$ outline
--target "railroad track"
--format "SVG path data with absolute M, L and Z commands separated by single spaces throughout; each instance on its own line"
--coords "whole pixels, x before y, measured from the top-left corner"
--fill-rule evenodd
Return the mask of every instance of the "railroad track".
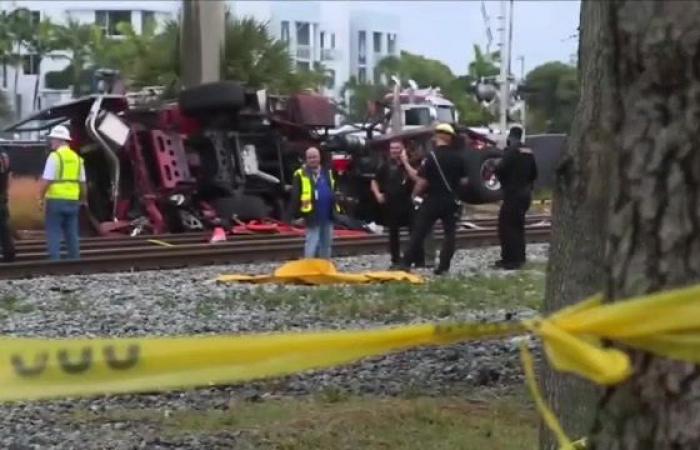
M 152 235 L 145 235 L 133 237 L 89 237 L 81 239 L 81 250 L 97 249 L 128 248 L 155 246 L 162 246 L 207 243 L 210 236 L 209 232 L 188 232 L 186 233 L 175 233 Z M 42 239 L 24 239 L 16 241 L 16 248 L 20 255 L 40 253 L 42 258 L 46 258 L 46 242 Z M 461 229 L 488 229 L 497 227 L 497 218 L 461 221 Z M 275 234 L 241 234 L 229 239 L 237 241 L 253 241 L 269 239 Z M 547 224 L 550 216 L 540 215 L 531 215 L 526 218 L 526 225 Z
M 229 241 L 212 244 L 201 242 L 203 235 L 189 237 L 200 241 L 189 242 L 184 234 L 167 236 L 170 241 L 182 240 L 168 247 L 149 244 L 145 238 L 130 238 L 141 241 L 141 245 L 125 245 L 125 239 L 86 239 L 81 250 L 81 260 L 47 261 L 44 249 L 22 253 L 22 246 L 19 247 L 18 261 L 8 264 L 0 264 L 0 279 L 25 278 L 49 275 L 63 275 L 179 268 L 206 265 L 287 260 L 297 258 L 301 255 L 304 242 L 303 237 L 276 236 L 240 236 Z M 382 252 L 386 250 L 387 235 L 370 235 L 355 237 L 344 237 L 335 240 L 333 247 L 334 256 L 346 256 Z M 457 235 L 457 248 L 477 247 L 498 244 L 496 229 L 460 230 Z M 548 242 L 550 233 L 549 226 L 530 225 L 527 230 L 527 242 Z M 442 230 L 436 230 L 435 239 L 442 242 Z M 401 238 L 404 243 L 409 239 L 405 233 Z M 39 245 L 39 240 L 31 245 Z M 111 244 L 104 246 L 105 240 Z M 27 245 L 24 250 L 32 248 Z

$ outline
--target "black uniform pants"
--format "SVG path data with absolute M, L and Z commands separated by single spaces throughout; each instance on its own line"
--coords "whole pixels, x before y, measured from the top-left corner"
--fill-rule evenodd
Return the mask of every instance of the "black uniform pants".
M 15 248 L 11 229 L 9 225 L 9 212 L 7 206 L 0 203 L 0 247 L 2 248 L 3 260 L 5 262 L 10 262 L 15 260 Z
M 522 264 L 526 261 L 525 220 L 525 215 L 531 204 L 531 198 L 530 194 L 521 194 L 519 195 L 505 196 L 499 212 L 498 225 L 499 238 L 501 245 L 501 261 L 504 266 L 516 266 Z
M 389 249 L 391 257 L 391 261 L 392 265 L 397 265 L 401 263 L 401 248 L 400 233 L 402 228 L 406 227 L 411 234 L 415 226 L 415 219 L 413 212 L 413 208 L 409 198 L 405 201 L 397 205 L 387 204 L 385 218 L 385 223 L 388 229 L 389 239 Z M 421 247 L 418 253 L 417 260 L 417 264 L 422 265 L 424 264 L 423 248 Z
M 429 196 L 424 202 L 417 212 L 415 227 L 411 234 L 410 243 L 404 258 L 404 266 L 409 267 L 415 263 L 420 263 L 419 259 L 423 254 L 424 242 L 426 237 L 438 219 L 441 221 L 444 231 L 444 236 L 440 253 L 440 258 L 438 270 L 445 271 L 449 270 L 450 264 L 455 251 L 455 244 L 458 207 L 452 199 L 431 199 Z

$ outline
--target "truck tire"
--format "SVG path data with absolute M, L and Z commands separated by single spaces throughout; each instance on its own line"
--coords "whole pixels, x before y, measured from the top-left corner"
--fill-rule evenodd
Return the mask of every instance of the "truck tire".
M 471 204 L 482 204 L 496 202 L 502 200 L 502 193 L 500 184 L 493 173 L 493 168 L 498 161 L 502 156 L 502 152 L 497 150 L 468 150 L 466 154 L 469 183 L 463 193 L 462 200 Z
M 203 113 L 209 114 L 212 112 L 233 112 L 238 110 L 245 105 L 244 89 L 239 83 L 232 81 L 223 81 L 217 82 L 209 83 L 187 89 L 182 92 L 179 97 L 179 107 L 186 115 L 195 116 L 199 115 Z

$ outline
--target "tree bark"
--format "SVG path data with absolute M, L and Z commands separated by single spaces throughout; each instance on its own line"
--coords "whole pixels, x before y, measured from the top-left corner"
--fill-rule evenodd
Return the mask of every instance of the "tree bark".
M 602 58 L 599 67 L 602 82 L 599 95 L 607 96 L 605 114 L 609 121 L 599 126 L 605 136 L 611 131 L 615 142 L 606 146 L 612 155 L 605 264 L 588 263 L 602 268 L 606 296 L 611 301 L 697 282 L 700 277 L 700 114 L 700 2 L 657 0 L 636 1 L 615 0 L 584 2 L 584 22 L 598 20 L 600 36 L 610 36 L 586 54 L 584 46 L 582 58 Z M 600 401 L 591 439 L 591 448 L 610 450 L 635 449 L 700 449 L 700 370 L 697 366 L 631 351 L 635 374 L 629 381 L 606 390 Z M 584 95 L 581 108 L 585 110 L 593 100 Z M 570 236 L 578 248 L 587 245 L 576 236 Z
M 552 222 L 553 232 L 550 245 L 550 253 L 545 301 L 545 313 L 556 311 L 604 289 L 604 273 L 603 265 L 607 223 L 606 218 L 609 196 L 607 186 L 610 172 L 611 152 L 614 148 L 614 137 L 609 128 L 613 106 L 609 93 L 613 80 L 607 68 L 611 61 L 612 54 L 599 50 L 611 46 L 613 40 L 601 22 L 606 8 L 606 1 L 584 1 L 581 8 L 581 16 L 578 77 L 581 91 L 580 100 L 566 148 L 557 170 L 553 201 Z M 547 399 L 569 435 L 576 438 L 587 435 L 592 426 L 598 392 L 589 384 L 572 377 L 554 372 L 544 363 L 541 370 Z M 546 427 L 540 426 L 540 448 L 547 450 L 557 450 L 557 443 Z

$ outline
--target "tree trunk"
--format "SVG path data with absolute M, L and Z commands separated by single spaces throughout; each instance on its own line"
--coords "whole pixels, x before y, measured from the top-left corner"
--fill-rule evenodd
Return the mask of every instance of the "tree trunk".
M 81 74 L 83 66 L 83 59 L 78 57 L 74 54 L 71 64 L 72 66 L 73 77 L 72 98 L 78 98 L 80 94 L 80 90 Z
M 13 102 L 15 119 L 20 119 L 20 109 L 21 111 L 20 102 L 20 97 L 18 92 L 18 88 L 19 72 L 22 67 L 22 59 L 20 51 L 20 43 L 17 43 L 17 52 L 16 56 L 17 60 L 15 65 L 14 82 L 14 91 L 13 93 L 14 97 Z
M 612 36 L 604 30 L 602 19 L 607 3 L 602 1 L 582 2 L 578 73 L 581 95 L 567 146 L 557 170 L 553 201 L 552 221 L 553 231 L 551 242 L 545 301 L 545 313 L 555 311 L 602 290 L 604 286 L 604 271 L 603 266 L 606 232 L 606 217 L 609 195 L 607 189 L 614 139 L 608 126 L 613 105 L 609 94 L 613 81 L 607 68 L 612 56 L 598 50 L 612 44 Z M 543 363 L 541 370 L 547 399 L 569 435 L 576 438 L 587 435 L 593 423 L 597 393 L 591 385 L 573 377 L 556 373 Z M 546 427 L 540 426 L 540 445 L 542 449 L 553 450 L 558 448 L 555 440 Z
M 33 109 L 35 110 L 39 109 L 38 106 L 38 93 L 40 84 L 41 70 L 41 59 L 42 58 L 37 55 L 38 62 L 37 63 L 37 72 L 34 89 L 33 102 Z
M 584 1 L 584 23 L 597 22 L 602 42 L 594 49 L 583 48 L 582 60 L 599 58 L 599 95 L 606 96 L 608 120 L 599 127 L 606 136 L 609 129 L 615 137 L 614 144 L 606 148 L 612 152 L 607 235 L 607 252 L 603 269 L 606 295 L 611 301 L 697 282 L 700 276 L 700 132 L 700 2 L 659 0 L 655 1 Z M 629 381 L 606 390 L 600 401 L 592 435 L 592 448 L 610 450 L 635 449 L 699 449 L 700 444 L 700 370 L 697 366 L 631 351 L 635 374 Z M 584 94 L 582 102 L 583 111 L 594 101 Z M 576 237 L 571 236 L 578 248 L 587 246 Z M 590 259 L 587 264 L 601 266 Z

